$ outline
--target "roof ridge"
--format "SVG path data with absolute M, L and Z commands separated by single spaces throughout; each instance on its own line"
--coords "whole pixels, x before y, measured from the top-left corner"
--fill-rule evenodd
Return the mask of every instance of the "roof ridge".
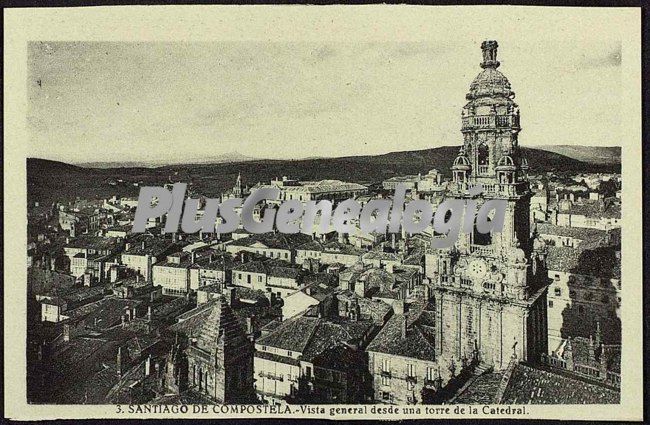
M 313 340 L 313 337 L 317 328 L 319 328 L 323 322 L 323 318 L 316 318 L 317 322 L 315 326 L 313 326 L 304 346 L 304 351 L 307 351 L 311 344 Z

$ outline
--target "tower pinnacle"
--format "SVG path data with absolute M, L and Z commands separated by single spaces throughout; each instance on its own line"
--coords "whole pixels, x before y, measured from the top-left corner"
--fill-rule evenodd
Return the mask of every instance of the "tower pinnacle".
M 481 48 L 483 52 L 483 62 L 479 65 L 483 68 L 491 68 L 495 69 L 499 67 L 500 63 L 497 59 L 497 53 L 498 45 L 497 41 L 491 40 L 486 40 L 481 44 Z

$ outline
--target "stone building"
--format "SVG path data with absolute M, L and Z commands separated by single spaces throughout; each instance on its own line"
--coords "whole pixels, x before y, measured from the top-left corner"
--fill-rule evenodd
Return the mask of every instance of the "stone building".
M 216 402 L 226 404 L 246 404 L 254 400 L 253 387 L 253 346 L 224 297 L 221 297 L 215 302 L 207 319 L 204 323 L 197 337 L 190 339 L 190 344 L 186 351 L 188 366 L 188 388 L 193 391 L 199 393 Z
M 435 324 L 435 305 L 432 300 L 422 303 L 425 297 L 419 297 L 418 303 L 405 304 L 403 301 L 394 305 L 395 313 L 368 346 L 368 367 L 373 379 L 373 390 L 375 402 L 386 404 L 419 404 L 423 402 L 427 393 L 435 393 L 449 378 L 454 368 L 451 364 L 442 366 L 436 357 L 435 341 L 436 337 Z
M 548 346 L 549 352 L 553 351 L 568 338 L 589 337 L 598 324 L 602 332 L 602 338 L 606 344 L 621 344 L 621 319 L 620 314 L 622 289 L 620 275 L 621 268 L 620 245 L 589 247 L 585 249 L 563 246 L 548 246 L 547 267 L 550 284 L 548 294 Z
M 172 243 L 167 240 L 147 234 L 137 235 L 126 243 L 124 250 L 121 254 L 121 261 L 127 268 L 136 272 L 143 276 L 146 281 L 152 281 L 153 275 L 153 265 L 164 258 L 167 255 L 175 251 L 176 247 L 174 243 Z
M 366 403 L 372 400 L 372 378 L 368 372 L 366 355 L 364 349 L 389 316 L 390 308 L 386 303 L 361 298 L 349 292 L 330 295 L 303 313 L 282 322 L 267 334 L 256 340 L 255 367 L 255 385 L 257 393 L 263 401 L 270 404 L 303 403 L 318 403 L 351 404 Z
M 283 176 L 282 179 L 275 179 L 271 181 L 270 185 L 257 185 L 251 188 L 251 193 L 260 188 L 276 188 L 280 189 L 280 195 L 278 200 L 270 201 L 271 203 L 289 200 L 298 200 L 302 202 L 313 201 L 328 200 L 334 203 L 359 196 L 368 193 L 368 187 L 356 183 L 337 180 L 300 181 Z
M 542 281 L 543 255 L 534 252 L 530 232 L 530 205 L 531 193 L 527 176 L 528 165 L 519 147 L 520 115 L 510 83 L 498 69 L 496 41 L 485 41 L 482 45 L 483 56 L 482 71 L 474 80 L 466 97 L 468 101 L 462 111 L 462 131 L 464 142 L 452 167 L 453 179 L 448 197 L 465 200 L 474 199 L 480 207 L 484 202 L 499 198 L 507 202 L 503 230 L 498 233 L 461 233 L 455 245 L 448 249 L 435 250 L 427 256 L 427 273 L 432 283 L 432 295 L 435 300 L 436 324 L 435 352 L 438 362 L 447 364 L 482 363 L 497 370 L 506 368 L 512 356 L 529 361 L 536 361 L 546 350 L 546 289 Z M 480 183 L 483 189 L 479 195 L 473 197 L 468 191 Z

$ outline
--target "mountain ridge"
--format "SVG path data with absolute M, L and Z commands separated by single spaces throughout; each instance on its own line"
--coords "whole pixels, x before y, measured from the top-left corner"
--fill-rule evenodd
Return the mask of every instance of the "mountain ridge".
M 390 155 L 423 152 L 443 148 L 451 148 L 455 146 L 439 146 L 441 147 L 410 151 L 393 151 L 381 154 L 371 155 L 358 155 L 339 157 L 329 157 L 313 156 L 302 158 L 283 159 L 279 158 L 260 158 L 243 155 L 238 152 L 231 152 L 221 155 L 205 158 L 191 158 L 186 160 L 170 161 L 157 160 L 153 161 L 102 161 L 75 163 L 69 164 L 84 168 L 100 168 L 104 169 L 121 168 L 156 168 L 172 166 L 187 165 L 234 163 L 256 161 L 290 161 L 323 160 L 342 158 L 350 159 L 355 158 L 380 157 Z M 599 164 L 620 164 L 621 156 L 621 148 L 614 146 L 605 147 L 595 146 L 555 145 L 539 146 L 524 147 L 560 154 L 580 161 Z
M 183 164 L 167 165 L 153 168 L 143 167 L 87 168 L 55 161 L 32 158 L 27 159 L 28 202 L 38 201 L 48 203 L 80 197 L 91 198 L 104 198 L 112 196 L 137 196 L 140 186 L 158 186 L 170 182 L 190 182 L 194 191 L 209 197 L 216 197 L 225 190 L 232 187 L 238 174 L 241 173 L 244 184 L 251 185 L 284 176 L 305 180 L 338 179 L 366 184 L 379 183 L 385 179 L 399 175 L 425 173 L 432 169 L 437 169 L 445 175 L 450 176 L 450 167 L 458 153 L 459 146 L 445 146 L 415 151 L 405 151 L 374 155 L 298 160 L 255 160 L 210 164 Z M 533 148 L 522 148 L 533 173 L 548 172 L 562 173 L 603 172 L 620 172 L 620 164 L 596 164 L 578 160 L 556 153 Z

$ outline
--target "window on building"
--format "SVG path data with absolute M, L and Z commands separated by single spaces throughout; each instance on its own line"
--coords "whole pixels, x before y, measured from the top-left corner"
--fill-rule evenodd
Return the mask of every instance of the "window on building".
M 478 147 L 477 153 L 478 151 L 478 163 L 479 167 L 484 166 L 486 170 L 489 162 L 489 149 L 487 145 L 483 143 Z
M 555 296 L 561 296 L 561 292 L 562 292 L 560 288 L 555 288 L 554 291 Z
M 387 376 L 382 375 L 381 378 L 381 385 L 385 386 L 389 386 L 390 384 L 390 378 Z
M 435 371 L 433 367 L 427 367 L 427 380 L 432 381 L 435 379 Z
M 391 397 L 390 393 L 388 392 L 381 392 L 381 394 L 382 400 L 386 401 L 390 401 Z
M 408 364 L 407 367 L 407 377 L 415 377 L 415 368 L 413 364 Z
M 559 280 L 560 279 L 560 275 L 559 274 L 555 274 L 554 278 L 555 280 Z
M 548 306 L 549 308 L 553 308 L 553 301 L 551 300 L 548 301 Z
M 250 284 L 251 282 L 251 276 L 249 273 L 247 276 L 247 283 Z
M 287 356 L 291 357 L 293 355 L 292 351 L 287 351 Z
M 381 363 L 382 371 L 386 372 L 390 372 L 390 359 L 388 358 L 383 358 Z

